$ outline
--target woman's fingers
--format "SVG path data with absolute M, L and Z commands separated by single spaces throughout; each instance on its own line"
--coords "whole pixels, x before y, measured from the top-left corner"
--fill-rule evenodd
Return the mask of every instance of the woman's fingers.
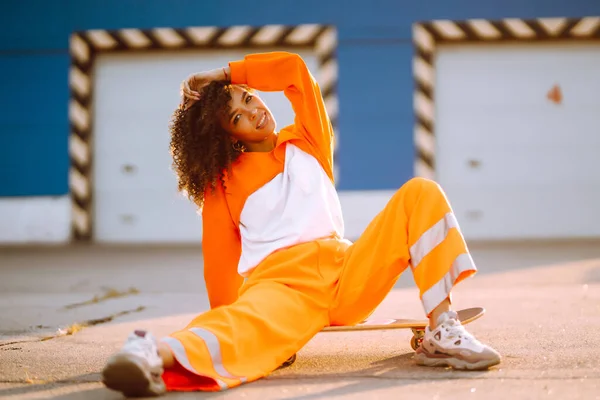
M 183 95 L 187 98 L 192 98 L 194 97 L 191 91 L 188 87 L 184 87 L 183 90 Z
M 194 90 L 188 89 L 188 94 L 189 98 L 197 100 L 201 99 L 200 98 L 200 94 Z
M 189 80 L 187 80 L 182 82 L 181 87 L 180 94 L 182 97 L 182 105 L 185 110 L 189 109 L 194 103 L 200 99 L 199 93 L 191 89 Z
M 199 91 L 206 83 L 202 79 L 198 79 L 199 77 L 194 74 L 185 79 L 181 84 L 180 90 L 180 94 L 182 97 L 186 109 L 192 106 L 196 101 L 200 100 L 200 95 Z
M 200 97 L 198 92 L 192 90 L 190 86 L 189 81 L 184 81 L 182 85 L 181 92 L 181 94 L 187 98 L 192 99 L 199 100 Z
M 190 91 L 190 93 L 198 99 L 199 99 L 200 96 L 198 91 L 204 86 L 205 86 L 205 82 L 204 82 L 196 75 L 192 75 L 186 80 L 187 86 Z

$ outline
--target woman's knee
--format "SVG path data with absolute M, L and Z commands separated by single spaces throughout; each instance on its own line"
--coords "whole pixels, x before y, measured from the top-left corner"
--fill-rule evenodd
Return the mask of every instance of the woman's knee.
M 431 192 L 438 192 L 442 190 L 439 184 L 433 180 L 421 177 L 414 177 L 409 180 L 400 188 L 399 192 L 424 192 L 422 191 Z
M 438 183 L 430 179 L 420 177 L 416 177 L 409 180 L 401 186 L 401 187 L 394 195 L 391 200 L 392 203 L 397 204 L 403 204 L 406 210 L 412 209 L 411 205 L 424 201 L 427 203 L 431 202 L 446 201 L 446 196 L 441 187 Z

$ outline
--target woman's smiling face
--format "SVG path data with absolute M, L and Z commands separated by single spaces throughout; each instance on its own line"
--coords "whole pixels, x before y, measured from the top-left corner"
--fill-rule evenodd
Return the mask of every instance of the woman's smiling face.
M 271 112 L 264 102 L 254 93 L 246 88 L 241 86 L 233 85 L 231 91 L 231 99 L 228 105 L 230 110 L 221 118 L 221 124 L 232 136 L 236 140 L 241 142 L 247 149 L 252 150 L 253 145 L 259 144 L 272 138 L 276 128 L 276 123 Z

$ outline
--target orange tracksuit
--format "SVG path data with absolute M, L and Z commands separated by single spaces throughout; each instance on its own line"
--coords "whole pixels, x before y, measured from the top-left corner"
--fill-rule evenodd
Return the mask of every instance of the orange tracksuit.
M 327 325 L 352 325 L 368 317 L 389 292 L 401 273 L 410 265 L 427 315 L 447 297 L 455 283 L 477 272 L 449 203 L 440 187 L 434 182 L 419 178 L 412 179 L 401 187 L 354 244 L 344 239 L 340 205 L 333 184 L 333 133 L 318 86 L 299 55 L 282 52 L 247 55 L 243 60 L 230 63 L 232 84 L 244 84 L 261 91 L 283 91 L 292 104 L 295 114 L 294 123 L 279 132 L 275 148 L 272 152 L 243 154 L 226 177 L 226 190 L 220 186 L 216 192 L 207 194 L 203 210 L 203 246 L 205 277 L 211 309 L 195 318 L 188 326 L 163 339 L 171 349 L 177 361 L 176 367 L 166 370 L 163 376 L 169 390 L 224 390 L 266 376 L 303 347 L 316 334 Z

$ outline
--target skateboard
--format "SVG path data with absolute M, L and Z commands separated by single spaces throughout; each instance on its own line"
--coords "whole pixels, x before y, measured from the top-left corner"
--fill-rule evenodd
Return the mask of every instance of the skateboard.
M 416 351 L 422 343 L 425 333 L 425 328 L 429 325 L 429 321 L 425 319 L 421 320 L 417 319 L 397 319 L 392 318 L 388 319 L 368 319 L 356 325 L 348 326 L 329 326 L 324 328 L 321 332 L 346 332 L 376 330 L 408 329 L 412 330 L 413 335 L 410 341 L 411 348 Z M 463 326 L 478 319 L 484 315 L 485 309 L 481 307 L 475 307 L 457 311 L 458 318 Z M 297 355 L 293 355 L 278 368 L 288 367 L 294 363 Z

